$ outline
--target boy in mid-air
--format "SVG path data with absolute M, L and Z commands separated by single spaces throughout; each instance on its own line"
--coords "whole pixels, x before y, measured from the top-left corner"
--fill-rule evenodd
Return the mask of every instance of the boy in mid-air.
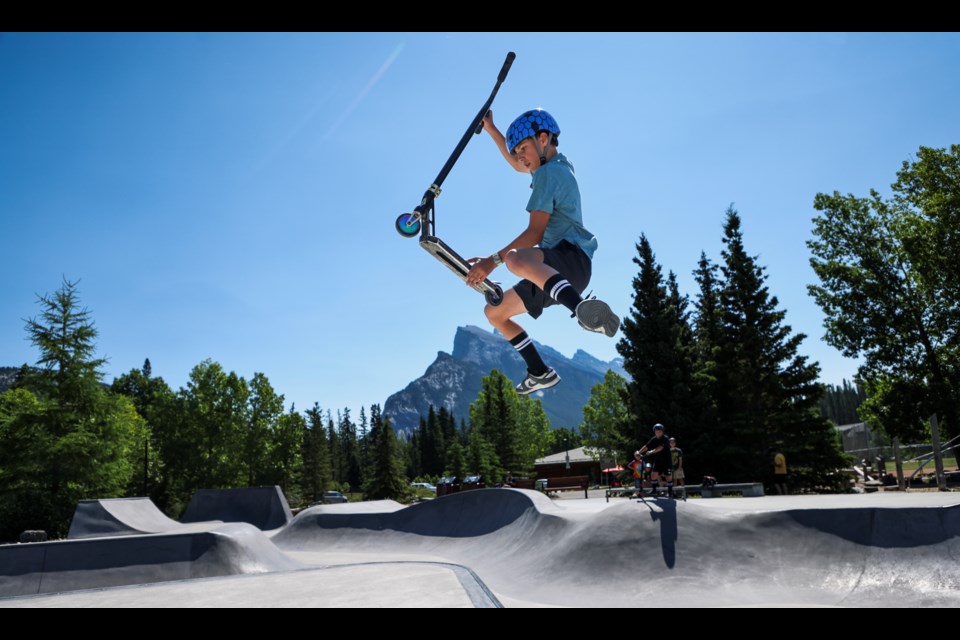
M 527 377 L 515 388 L 521 396 L 552 387 L 561 382 L 558 374 L 545 364 L 528 335 L 512 318 L 525 312 L 537 319 L 545 307 L 560 304 L 570 309 L 584 329 L 614 337 L 621 322 L 604 301 L 581 298 L 591 276 L 591 261 L 598 244 L 594 236 L 584 227 L 579 189 L 572 164 L 557 151 L 559 128 L 555 119 L 541 108 L 525 112 L 512 122 L 505 137 L 494 125 L 491 111 L 482 124 L 508 163 L 518 171 L 532 174 L 532 193 L 527 205 L 529 220 L 527 228 L 508 245 L 486 258 L 473 258 L 469 262 L 473 265 L 467 277 L 467 285 L 480 284 L 498 266 L 505 264 L 510 271 L 524 279 L 505 293 L 499 306 L 486 305 L 485 313 L 491 324 L 507 338 L 525 361 L 528 370 Z

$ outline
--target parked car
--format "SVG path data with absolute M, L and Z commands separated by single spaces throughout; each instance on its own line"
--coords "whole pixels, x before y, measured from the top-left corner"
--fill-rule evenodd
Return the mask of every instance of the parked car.
M 337 491 L 325 491 L 320 501 L 325 504 L 334 504 L 347 503 L 349 499 L 341 493 Z
M 426 490 L 431 492 L 436 493 L 437 489 L 435 485 L 429 483 L 423 482 L 418 482 L 414 483 L 411 483 L 410 487 Z

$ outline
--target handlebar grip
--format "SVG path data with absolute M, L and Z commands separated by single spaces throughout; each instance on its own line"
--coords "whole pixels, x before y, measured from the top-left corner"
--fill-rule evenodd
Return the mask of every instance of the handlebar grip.
M 515 52 L 509 52 L 506 57 L 506 59 L 500 72 L 498 78 L 498 82 L 502 82 L 505 80 L 508 73 L 516 56 Z

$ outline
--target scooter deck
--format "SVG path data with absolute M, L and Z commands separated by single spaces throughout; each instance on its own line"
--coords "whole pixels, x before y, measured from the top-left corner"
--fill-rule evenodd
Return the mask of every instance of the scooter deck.
M 470 269 L 471 265 L 449 246 L 437 237 L 431 236 L 422 236 L 419 242 L 421 247 L 432 255 L 465 282 Z M 487 302 L 493 306 L 499 305 L 503 298 L 503 291 L 499 284 L 486 279 L 481 283 L 471 287 L 485 296 Z

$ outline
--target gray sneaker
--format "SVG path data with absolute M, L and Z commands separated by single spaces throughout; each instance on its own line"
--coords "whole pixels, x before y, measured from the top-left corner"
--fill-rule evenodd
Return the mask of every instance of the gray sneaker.
M 602 333 L 609 337 L 613 337 L 617 332 L 620 326 L 620 319 L 605 302 L 593 298 L 581 301 L 577 306 L 575 314 L 581 327 L 592 332 Z
M 527 376 L 521 383 L 516 386 L 516 392 L 520 395 L 528 395 L 538 390 L 550 388 L 556 385 L 562 380 L 553 368 L 549 368 L 547 372 L 540 376 L 534 376 L 528 372 Z

